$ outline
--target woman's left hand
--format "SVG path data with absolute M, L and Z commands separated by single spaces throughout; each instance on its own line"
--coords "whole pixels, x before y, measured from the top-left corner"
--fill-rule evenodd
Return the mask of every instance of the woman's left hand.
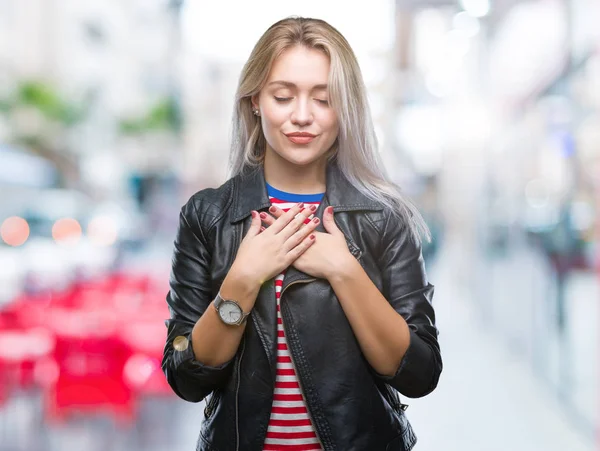
M 333 206 L 325 209 L 323 216 L 323 223 L 326 233 L 316 231 L 312 233 L 316 236 L 314 244 L 307 249 L 301 256 L 294 261 L 293 266 L 299 270 L 314 277 L 328 279 L 349 267 L 349 263 L 354 259 L 348 248 L 344 234 L 337 226 L 334 220 Z M 285 212 L 281 209 L 277 208 L 276 212 L 262 220 L 267 226 L 271 225 L 275 220 Z

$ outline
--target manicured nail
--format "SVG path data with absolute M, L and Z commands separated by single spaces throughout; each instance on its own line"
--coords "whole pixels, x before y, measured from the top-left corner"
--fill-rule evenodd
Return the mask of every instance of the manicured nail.
M 314 218 L 313 221 L 315 224 L 319 224 L 320 223 L 320 219 L 318 218 Z
M 271 206 L 269 209 L 269 210 L 271 213 L 275 213 L 277 210 L 278 209 L 274 206 Z
M 310 235 L 310 239 L 313 240 L 315 239 L 315 235 Z
M 256 218 L 257 212 L 255 211 L 251 211 L 251 214 L 252 218 Z
M 333 208 L 334 207 L 330 206 L 328 208 L 329 213 L 333 213 Z
M 304 204 L 305 203 L 302 202 L 298 203 L 298 207 L 301 208 L 305 207 L 304 206 Z
M 315 205 L 311 205 L 310 208 L 310 210 L 314 212 L 315 210 L 316 212 L 317 206 Z
M 260 214 L 260 218 L 262 219 L 266 219 L 267 217 L 266 213 L 262 212 Z

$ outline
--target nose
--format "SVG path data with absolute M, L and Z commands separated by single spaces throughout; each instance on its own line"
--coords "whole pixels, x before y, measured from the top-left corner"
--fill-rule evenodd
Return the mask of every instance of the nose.
M 298 99 L 295 104 L 294 109 L 291 116 L 291 122 L 299 126 L 303 126 L 310 125 L 313 120 L 313 116 L 309 102 L 305 99 Z

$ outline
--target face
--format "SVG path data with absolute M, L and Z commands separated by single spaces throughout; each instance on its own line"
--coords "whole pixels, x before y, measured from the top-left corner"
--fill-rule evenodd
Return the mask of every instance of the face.
M 267 143 L 267 159 L 271 155 L 283 161 L 303 166 L 321 162 L 335 141 L 339 130 L 337 116 L 329 104 L 327 85 L 330 65 L 328 57 L 320 51 L 300 46 L 296 46 L 286 50 L 274 62 L 268 80 L 258 96 L 252 102 L 260 111 L 262 127 Z

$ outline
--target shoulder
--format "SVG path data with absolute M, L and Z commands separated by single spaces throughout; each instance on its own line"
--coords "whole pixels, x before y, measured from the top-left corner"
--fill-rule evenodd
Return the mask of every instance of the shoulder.
M 393 208 L 388 205 L 382 205 L 381 210 L 366 213 L 366 217 L 377 234 L 380 246 L 384 247 L 392 243 L 411 243 L 415 245 L 420 246 L 422 239 L 415 223 L 414 218 L 414 214 L 410 209 Z
M 196 192 L 187 201 L 182 208 L 182 213 L 188 221 L 199 222 L 202 229 L 208 230 L 226 214 L 232 202 L 233 179 L 229 179 L 219 187 L 215 188 L 206 188 Z

